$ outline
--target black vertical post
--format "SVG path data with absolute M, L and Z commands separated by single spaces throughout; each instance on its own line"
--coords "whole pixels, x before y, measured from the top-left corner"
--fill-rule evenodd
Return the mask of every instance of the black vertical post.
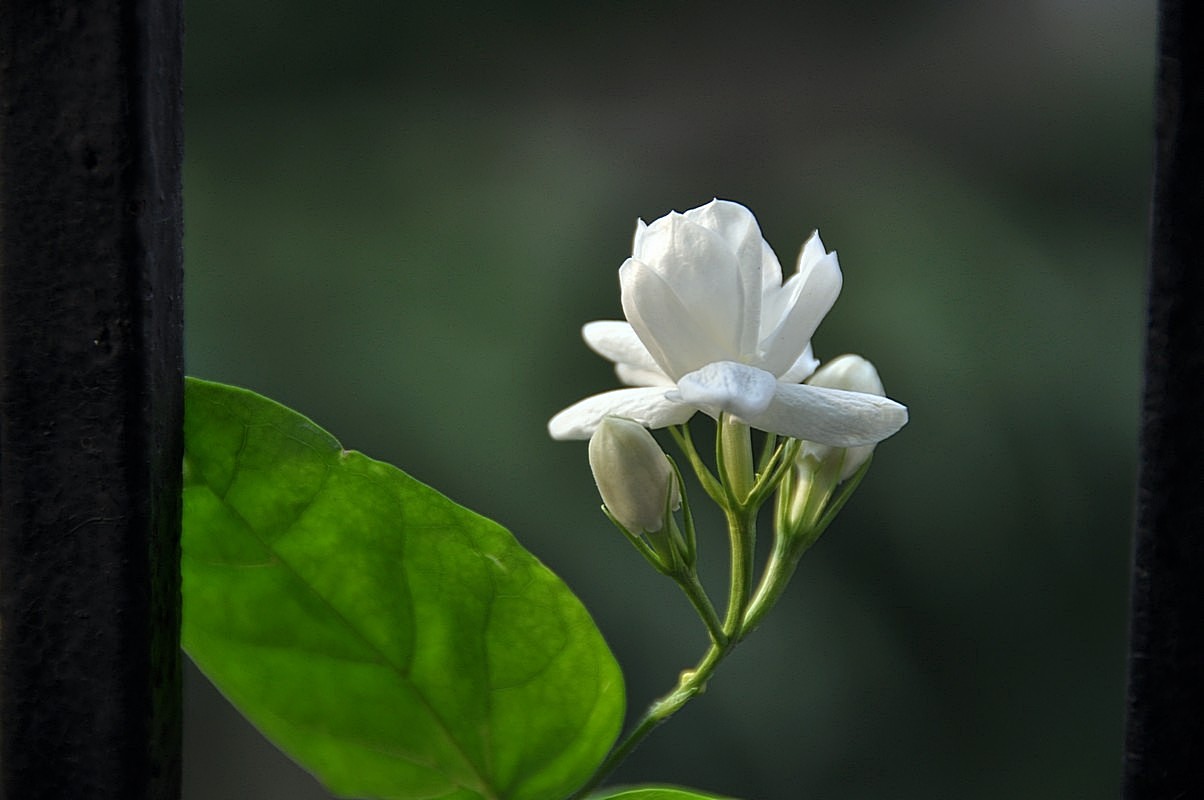
M 3 0 L 0 4 L 0 794 L 11 800 L 165 800 L 179 796 L 180 702 L 178 536 L 182 415 L 181 0 Z
M 1159 23 L 1156 148 L 1151 233 L 1148 323 L 1132 590 L 1128 703 L 1124 766 L 1125 800 L 1204 797 L 1204 34 L 1204 6 L 1194 0 L 1162 0 Z

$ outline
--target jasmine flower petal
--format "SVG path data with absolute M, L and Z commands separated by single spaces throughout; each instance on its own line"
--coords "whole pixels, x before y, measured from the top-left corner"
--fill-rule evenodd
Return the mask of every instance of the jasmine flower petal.
M 676 386 L 675 382 L 666 375 L 658 368 L 646 369 L 623 363 L 615 363 L 615 369 L 616 375 L 623 384 L 630 386 L 656 386 L 670 388 Z
M 764 368 L 779 375 L 789 370 L 799 356 L 799 345 L 810 340 L 820 322 L 834 304 L 842 285 L 842 276 L 835 252 L 818 255 L 812 243 L 820 241 L 816 231 L 801 253 L 797 272 L 777 291 L 767 291 L 765 301 L 767 312 L 763 318 L 760 355 Z M 822 251 L 823 247 L 821 242 L 817 251 Z
M 605 320 L 589 322 L 582 329 L 582 335 L 588 346 L 600 355 L 618 364 L 625 364 L 645 370 L 659 370 L 656 362 L 630 324 L 624 321 Z
M 680 378 L 677 383 L 678 391 L 669 393 L 668 397 L 702 409 L 716 417 L 720 411 L 727 411 L 746 421 L 750 421 L 765 411 L 773 399 L 778 382 L 772 374 L 761 369 L 734 362 L 714 362 Z
M 787 372 L 779 377 L 779 381 L 786 383 L 797 383 L 801 382 L 813 374 L 819 365 L 819 360 L 814 357 L 812 346 L 809 342 L 807 347 Z
M 643 247 L 632 255 L 633 259 L 647 266 L 669 285 L 683 305 L 690 309 L 707 308 L 706 322 L 721 341 L 735 342 L 743 310 L 743 295 L 740 277 L 740 262 L 732 245 L 724 240 L 718 232 L 689 221 L 684 215 L 673 213 L 649 225 L 642 239 Z
M 685 219 L 715 233 L 727 249 L 734 253 L 736 260 L 735 274 L 739 284 L 738 354 L 743 357 L 756 355 L 761 323 L 761 302 L 763 275 L 767 266 L 780 272 L 780 266 L 764 239 L 755 217 L 746 207 L 734 202 L 715 199 L 708 204 L 686 212 L 682 215 Z
M 828 361 L 810 377 L 808 385 L 885 396 L 885 390 L 879 374 L 871 362 L 857 355 L 847 354 Z M 872 454 L 875 445 L 846 448 L 837 448 L 805 441 L 798 455 L 799 462 L 809 458 L 814 462 L 820 462 L 832 458 L 840 458 L 842 467 L 840 481 L 848 480 Z
M 660 368 L 673 379 L 715 360 L 715 354 L 720 353 L 728 360 L 737 358 L 735 343 L 716 327 L 715 319 L 694 313 L 682 303 L 674 288 L 660 274 L 636 259 L 628 259 L 620 270 L 623 309 L 629 322 Z
M 696 412 L 696 408 L 666 398 L 666 390 L 662 387 L 641 387 L 615 390 L 588 397 L 556 414 L 548 423 L 548 430 L 553 439 L 564 440 L 589 438 L 605 416 L 617 416 L 633 420 L 648 428 L 661 428 L 684 423 Z
M 772 400 L 763 412 L 745 420 L 753 427 L 778 434 L 822 444 L 845 448 L 874 444 L 894 434 L 909 420 L 906 407 L 890 399 L 871 394 L 806 385 L 777 383 Z

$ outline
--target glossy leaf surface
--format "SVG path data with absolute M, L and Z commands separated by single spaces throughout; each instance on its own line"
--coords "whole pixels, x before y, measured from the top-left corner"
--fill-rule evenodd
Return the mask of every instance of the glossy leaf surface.
M 183 563 L 185 649 L 212 681 L 266 735 L 337 794 L 356 798 L 558 800 L 583 783 L 608 750 L 623 720 L 624 692 L 619 667 L 585 609 L 565 585 L 497 524 L 467 510 L 388 464 L 343 449 L 333 437 L 302 416 L 251 391 L 190 379 L 187 390 Z

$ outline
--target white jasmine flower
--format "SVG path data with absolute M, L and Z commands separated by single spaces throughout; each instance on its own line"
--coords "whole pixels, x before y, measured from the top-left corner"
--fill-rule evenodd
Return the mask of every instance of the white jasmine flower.
M 892 435 L 908 420 L 905 407 L 884 397 L 800 384 L 816 367 L 809 339 L 839 294 L 842 278 L 835 253 L 826 251 L 816 231 L 803 246 L 796 272 L 784 282 L 781 267 L 749 210 L 733 202 L 717 200 L 683 214 L 674 212 L 649 224 L 638 222 L 631 256 L 619 270 L 623 308 L 628 321 L 592 322 L 582 330 L 589 346 L 616 363 L 617 376 L 632 387 L 591 396 L 558 413 L 549 423 L 550 434 L 557 439 L 587 439 L 606 415 L 623 416 L 651 429 L 684 423 L 699 409 L 716 418 L 725 411 L 758 429 L 832 446 L 849 447 L 871 444 Z

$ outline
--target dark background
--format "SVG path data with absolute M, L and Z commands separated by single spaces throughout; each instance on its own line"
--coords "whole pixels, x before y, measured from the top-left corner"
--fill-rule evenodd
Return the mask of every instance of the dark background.
M 435 2 L 200 0 L 188 4 L 186 214 L 188 372 L 253 388 L 302 411 L 353 447 L 393 463 L 509 528 L 584 599 L 626 670 L 632 714 L 663 692 L 705 647 L 700 627 L 676 589 L 651 572 L 599 513 L 583 444 L 548 440 L 546 418 L 582 396 L 615 386 L 610 366 L 579 341 L 582 322 L 620 316 L 617 275 L 636 223 L 722 197 L 749 205 L 788 270 L 812 227 L 840 254 L 846 289 L 813 341 L 821 358 L 857 351 L 876 362 L 890 394 L 911 407 L 911 424 L 883 445 L 858 496 L 802 564 L 794 585 L 760 632 L 735 653 L 703 696 L 645 743 L 616 780 L 679 783 L 752 800 L 923 798 L 1030 799 L 1116 796 L 1120 780 L 1127 593 L 1153 84 L 1153 3 L 1050 0 L 998 3 Z M 261 739 L 193 670 L 187 674 L 185 800 L 326 798 L 321 787 Z M 722 597 L 726 547 L 715 524 L 700 536 L 708 577 Z

